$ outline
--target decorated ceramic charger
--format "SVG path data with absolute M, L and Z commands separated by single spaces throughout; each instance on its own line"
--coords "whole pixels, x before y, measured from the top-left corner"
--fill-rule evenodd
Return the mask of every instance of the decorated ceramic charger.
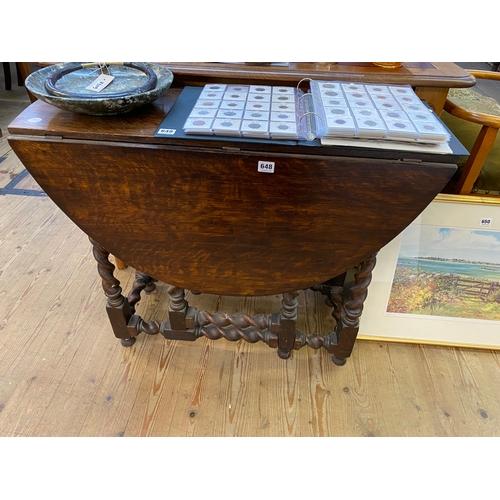
M 28 90 L 40 100 L 65 110 L 92 115 L 112 115 L 125 113 L 154 101 L 168 90 L 173 80 L 173 73 L 165 67 L 151 63 L 125 63 L 61 63 L 43 68 L 31 74 L 26 78 L 25 85 Z M 112 80 L 107 86 L 99 85 L 101 75 L 112 75 Z M 89 89 L 94 84 L 100 91 Z

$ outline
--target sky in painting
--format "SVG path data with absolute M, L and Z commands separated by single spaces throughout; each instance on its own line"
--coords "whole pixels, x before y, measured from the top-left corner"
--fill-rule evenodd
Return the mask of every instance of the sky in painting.
M 403 233 L 401 238 L 400 257 L 435 257 L 447 259 L 460 259 L 472 261 L 495 263 L 500 264 L 500 231 L 476 230 L 460 228 L 451 228 L 436 226 L 430 226 L 410 225 Z

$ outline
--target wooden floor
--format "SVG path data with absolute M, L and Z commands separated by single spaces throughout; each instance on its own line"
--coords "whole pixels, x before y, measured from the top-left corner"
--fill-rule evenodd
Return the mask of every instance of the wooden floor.
M 29 103 L 22 88 L 6 92 L 0 79 L 0 123 L 4 137 L 0 139 L 0 211 L 0 436 L 500 436 L 500 351 L 359 341 L 345 367 L 334 366 L 326 352 L 307 348 L 294 352 L 292 360 L 283 361 L 267 345 L 200 339 L 192 344 L 141 335 L 133 347 L 124 349 L 111 333 L 104 306 L 104 297 L 88 239 L 39 189 L 29 176 L 12 188 L 11 181 L 24 170 L 6 143 L 7 123 Z M 250 313 L 278 311 L 280 298 L 225 298 L 204 295 L 187 297 L 192 305 L 210 310 L 243 311 Z M 323 333 L 331 329 L 332 321 L 322 299 L 309 291 L 301 297 L 299 327 L 307 333 Z M 145 319 L 166 317 L 166 286 L 160 283 L 156 292 L 142 299 L 138 311 Z M 116 274 L 126 292 L 133 278 L 133 270 L 125 269 Z

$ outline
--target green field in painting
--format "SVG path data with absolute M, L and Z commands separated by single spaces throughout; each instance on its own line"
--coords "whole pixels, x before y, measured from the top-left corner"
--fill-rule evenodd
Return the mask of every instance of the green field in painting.
M 496 283 L 489 280 L 479 279 L 467 279 L 457 275 L 434 273 L 416 273 L 414 268 L 406 267 L 397 265 L 386 312 L 392 313 L 425 315 L 500 321 L 500 286 Z

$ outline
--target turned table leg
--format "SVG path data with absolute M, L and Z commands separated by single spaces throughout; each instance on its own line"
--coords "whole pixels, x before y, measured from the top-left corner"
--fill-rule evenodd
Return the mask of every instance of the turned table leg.
M 170 300 L 168 314 L 169 315 L 170 327 L 173 330 L 179 331 L 187 329 L 186 320 L 186 316 L 188 309 L 188 304 L 185 298 L 185 290 L 181 288 L 173 286 L 170 286 L 167 292 L 169 296 Z
M 141 297 L 140 294 L 143 290 L 147 293 L 153 292 L 156 288 L 155 282 L 158 281 L 140 271 L 136 271 L 135 276 L 135 280 L 131 289 L 127 297 L 129 303 L 131 308 L 132 314 L 135 314 L 135 305 L 139 302 Z
M 350 356 L 359 330 L 359 321 L 363 308 L 363 304 L 367 296 L 367 290 L 372 278 L 372 272 L 376 263 L 376 253 L 360 265 L 358 270 L 347 271 L 343 289 L 343 302 L 336 328 L 337 338 L 337 344 L 331 347 L 332 359 L 334 363 L 340 366 L 346 364 L 346 358 Z
M 283 359 L 287 359 L 290 357 L 295 344 L 296 336 L 296 327 L 298 303 L 297 298 L 299 291 L 292 292 L 283 293 L 282 306 L 280 313 L 280 325 L 278 335 L 278 356 Z
M 98 272 L 102 279 L 102 286 L 107 299 L 106 304 L 106 309 L 115 337 L 119 338 L 123 346 L 131 346 L 135 341 L 135 337 L 131 337 L 128 327 L 128 322 L 132 315 L 131 307 L 128 301 L 122 294 L 122 290 L 120 286 L 120 281 L 114 277 L 113 272 L 115 267 L 109 260 L 110 253 L 94 240 L 89 238 L 93 248 L 93 255 L 97 262 Z

